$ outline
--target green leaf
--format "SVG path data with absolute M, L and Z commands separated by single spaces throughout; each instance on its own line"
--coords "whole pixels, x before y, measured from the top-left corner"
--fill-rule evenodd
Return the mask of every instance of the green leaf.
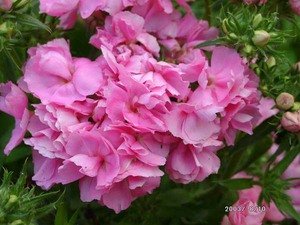
M 274 120 L 278 120 L 274 117 L 271 117 L 263 122 L 263 123 L 253 130 L 253 135 L 248 135 L 240 139 L 233 148 L 232 151 L 234 152 L 238 151 L 243 150 L 248 146 L 252 145 L 258 141 L 264 138 L 265 138 L 265 136 L 275 130 L 275 129 L 278 125 L 277 121 L 275 122 Z
M 174 206 L 178 207 L 191 201 L 192 201 L 192 199 L 191 194 L 187 191 L 186 190 L 177 188 L 178 189 L 173 189 L 159 195 L 159 198 L 162 199 L 162 205 L 169 206 Z
M 53 224 L 58 225 L 67 225 L 68 221 L 67 223 L 67 212 L 66 208 L 64 204 L 61 204 L 58 208 L 55 218 L 55 223 Z
M 229 189 L 234 190 L 239 190 L 248 189 L 252 187 L 253 185 L 253 179 L 247 178 L 240 178 L 236 179 L 232 179 L 216 181 L 218 184 Z
M 196 46 L 195 48 L 198 48 L 210 46 L 220 45 L 222 42 L 223 44 L 222 40 L 218 39 L 214 40 L 212 40 L 206 41 Z
M 48 26 L 43 23 L 36 18 L 30 15 L 26 14 L 17 14 L 16 17 L 16 21 L 20 23 L 21 24 L 30 26 L 34 28 L 44 30 L 50 33 L 50 35 L 52 31 L 51 30 Z
M 270 167 L 275 161 L 277 157 L 285 151 L 285 150 L 290 148 L 289 138 L 283 138 L 283 140 L 280 144 L 278 148 L 274 154 L 272 155 L 268 161 L 268 163 L 269 163 L 266 171 L 269 171 Z
M 300 152 L 300 145 L 297 146 L 288 152 L 286 154 L 284 158 L 277 164 L 274 167 L 270 172 L 270 177 L 271 175 L 272 179 L 277 179 L 281 177 L 281 176 L 289 166 L 294 160 Z
M 247 156 L 247 158 L 246 162 L 242 165 L 239 166 L 237 172 L 244 170 L 250 166 L 253 163 L 262 157 L 270 148 L 273 143 L 271 139 L 269 138 L 267 138 L 260 141 L 253 146 L 253 148 L 251 148 L 251 152 L 249 156 Z
M 75 225 L 76 221 L 80 211 L 80 209 L 77 209 L 76 211 L 71 218 L 67 225 Z
M 279 198 L 273 198 L 273 200 L 276 205 L 280 211 L 289 215 L 293 218 L 297 220 L 299 223 L 300 221 L 300 215 L 294 208 L 288 200 Z

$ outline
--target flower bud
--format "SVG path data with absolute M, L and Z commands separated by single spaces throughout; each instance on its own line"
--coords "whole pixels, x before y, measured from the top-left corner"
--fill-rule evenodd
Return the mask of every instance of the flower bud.
M 270 57 L 269 57 L 267 61 L 266 62 L 266 63 L 269 69 L 270 68 L 271 68 L 275 66 L 276 64 L 276 59 L 272 56 Z
M 15 195 L 11 195 L 10 194 L 9 199 L 5 206 L 6 209 L 11 207 L 12 206 L 18 201 L 18 197 Z
M 0 9 L 4 10 L 2 11 L 7 11 L 11 9 L 13 2 L 13 0 L 0 0 Z
M 247 45 L 242 49 L 243 53 L 248 54 L 252 53 L 253 49 L 254 48 L 250 45 Z
M 270 34 L 267 32 L 263 30 L 258 30 L 254 32 L 254 36 L 252 38 L 253 43 L 257 46 L 263 47 L 264 46 L 270 41 Z
M 280 94 L 276 99 L 276 103 L 278 108 L 280 109 L 287 110 L 293 107 L 294 103 L 294 96 L 288 93 L 284 92 Z
M 234 33 L 230 33 L 228 36 L 229 39 L 234 41 L 238 40 L 238 38 L 236 34 Z
M 227 18 L 223 20 L 222 23 L 222 29 L 225 34 L 228 34 L 229 32 L 227 28 L 228 24 L 228 19 Z
M 263 19 L 261 14 L 257 14 L 254 18 L 252 22 L 252 24 L 253 28 L 257 28 L 261 22 L 262 20 Z
M 295 112 L 285 112 L 281 120 L 281 124 L 284 128 L 286 130 L 290 132 L 296 132 L 300 131 L 300 115 L 299 111 Z

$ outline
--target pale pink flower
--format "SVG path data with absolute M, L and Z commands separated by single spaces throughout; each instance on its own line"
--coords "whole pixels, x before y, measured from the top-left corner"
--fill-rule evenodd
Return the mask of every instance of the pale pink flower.
M 144 46 L 145 50 L 143 50 L 157 55 L 160 49 L 157 41 L 155 37 L 151 35 L 144 30 L 145 20 L 140 16 L 136 14 L 132 13 L 128 11 L 123 11 L 125 12 L 120 12 L 111 17 L 107 17 L 105 23 L 105 29 L 97 29 L 97 33 L 91 37 L 90 43 L 100 49 L 102 44 L 107 48 L 112 51 L 116 46 L 123 45 L 127 45 L 132 49 L 136 48 L 135 45 L 139 42 Z
M 264 121 L 272 116 L 277 114 L 279 111 L 278 109 L 274 108 L 275 106 L 275 101 L 273 99 L 269 98 L 263 98 L 265 97 L 261 98 L 260 103 L 258 107 L 259 107 L 259 112 L 261 115 L 261 117 L 257 123 L 257 125 L 261 124 Z
M 285 218 L 278 209 L 273 201 L 271 201 L 269 205 L 265 202 L 263 200 L 262 206 L 257 207 L 257 205 L 253 207 L 251 205 L 251 210 L 253 209 L 257 209 L 259 213 L 260 212 L 265 212 L 265 217 L 264 215 L 263 221 L 268 221 L 279 222 L 283 220 Z M 261 186 L 254 185 L 252 188 L 241 190 L 238 191 L 239 197 L 240 200 L 245 199 L 249 200 L 254 203 L 257 204 L 258 200 L 262 190 Z M 240 172 L 233 177 L 236 178 L 252 178 L 255 180 L 258 178 L 247 175 L 245 172 Z M 246 208 L 243 210 L 247 210 L 250 208 Z
M 114 179 L 117 175 L 119 173 L 120 167 L 119 157 L 116 150 L 113 147 L 99 132 L 88 131 L 84 132 L 82 131 L 79 133 L 72 133 L 69 137 L 67 142 L 65 146 L 66 152 L 70 157 L 70 158 L 64 161 L 62 166 L 59 169 L 59 174 L 63 179 L 62 183 L 66 184 L 72 182 L 81 178 L 85 176 L 91 177 L 95 177 L 97 180 L 96 187 L 100 189 L 111 185 Z M 73 173 L 78 176 L 69 176 L 68 173 Z
M 54 185 L 60 182 L 60 178 L 58 174 L 58 170 L 59 166 L 61 166 L 63 160 L 57 158 L 53 159 L 45 157 L 39 154 L 37 151 L 33 150 L 32 153 L 33 160 L 34 166 L 34 175 L 31 179 L 36 182 L 37 185 L 46 190 L 48 190 Z
M 80 180 L 80 184 L 81 200 L 86 201 L 99 200 L 100 203 L 112 209 L 117 213 L 128 208 L 132 202 L 138 197 L 147 194 L 152 193 L 153 189 L 159 186 L 160 182 L 160 177 L 163 173 L 158 167 L 154 167 L 144 164 L 137 160 L 132 160 L 135 158 L 123 156 L 125 157 L 121 157 L 121 168 L 118 176 L 114 179 L 114 183 L 108 187 L 101 187 L 97 188 L 97 182 L 96 178 L 92 178 L 86 177 Z
M 55 16 L 61 16 L 70 12 L 74 10 L 77 6 L 79 2 L 79 0 L 69 0 L 65 1 L 59 0 L 40 0 L 40 13 L 47 13 L 48 15 Z
M 24 140 L 25 144 L 30 146 L 41 155 L 48 158 L 52 159 L 59 158 L 63 158 L 63 159 L 68 157 L 65 153 L 64 147 L 65 143 L 65 141 L 63 137 L 62 139 L 62 134 L 58 131 L 53 130 L 45 124 L 42 123 L 39 118 L 35 115 L 33 115 L 30 120 L 28 127 L 28 130 L 32 136 L 32 137 L 29 138 Z
M 294 207 L 297 211 L 299 214 L 300 212 L 300 198 L 299 194 L 300 190 L 300 186 L 298 185 L 293 187 L 288 190 L 286 190 L 286 192 L 292 199 L 292 203 Z
M 21 89 L 11 82 L 4 84 L 0 84 L 0 110 L 8 114 L 9 115 L 14 117 L 15 121 L 15 127 L 12 133 L 12 136 L 5 148 L 3 152 L 7 155 L 18 145 L 22 142 L 23 139 L 26 132 L 27 127 L 30 115 L 29 110 L 28 112 L 27 106 L 28 102 L 27 97 Z
M 259 209 L 258 204 L 250 200 L 243 198 L 239 200 L 232 206 L 235 207 L 239 207 L 243 209 L 244 210 L 237 211 L 233 211 L 229 213 L 229 220 L 232 225 L 262 225 L 265 214 L 265 211 Z
M 100 67 L 97 63 L 84 58 L 76 58 L 72 59 L 70 52 L 69 45 L 64 39 L 56 39 L 46 44 L 33 48 L 28 51 L 30 56 L 24 68 L 24 80 L 28 87 L 29 91 L 33 93 L 35 97 L 40 98 L 43 104 L 54 103 L 62 105 L 70 105 L 76 101 L 84 101 L 88 95 L 92 95 L 100 88 L 103 79 Z
M 198 81 L 199 85 L 205 91 L 210 93 L 215 99 L 217 104 L 224 106 L 227 106 L 236 96 L 247 97 L 251 94 L 251 91 L 247 89 L 244 89 L 249 80 L 244 67 L 242 63 L 242 59 L 238 53 L 234 50 L 226 47 L 221 46 L 215 48 L 212 53 L 212 56 L 210 66 L 203 70 L 203 73 L 199 76 Z M 223 58 L 226 57 L 226 60 Z
M 285 219 L 285 217 L 279 210 L 273 201 L 271 201 L 269 207 L 266 203 L 262 204 L 266 207 L 266 213 L 264 218 L 264 222 L 265 221 L 280 222 Z
M 13 0 L 0 0 L 0 9 L 4 10 L 2 11 L 6 11 L 10 10 L 13 4 Z
M 220 161 L 214 152 L 217 148 L 213 149 L 196 147 L 192 145 L 186 145 L 180 142 L 176 148 L 171 151 L 166 164 L 166 170 L 173 181 L 180 183 L 186 184 L 192 182 L 201 182 L 210 175 L 218 172 L 220 165 Z
M 144 85 L 134 81 L 131 77 L 127 76 L 120 76 L 121 81 L 122 85 L 118 85 L 110 82 L 106 90 L 104 95 L 107 100 L 107 107 L 106 111 L 109 117 L 112 121 L 127 122 L 133 127 L 140 130 L 142 132 L 167 131 L 167 129 L 163 118 L 167 111 L 165 107 L 165 102 L 161 99 L 159 94 L 150 92 Z

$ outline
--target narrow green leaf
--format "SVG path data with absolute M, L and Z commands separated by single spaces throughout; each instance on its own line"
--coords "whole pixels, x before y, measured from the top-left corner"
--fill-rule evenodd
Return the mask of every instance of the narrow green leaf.
M 294 208 L 288 200 L 279 198 L 273 198 L 274 203 L 275 203 L 278 208 L 282 213 L 287 214 L 298 221 L 299 223 L 300 221 L 300 215 Z
M 55 218 L 55 223 L 53 224 L 58 225 L 67 225 L 68 221 L 67 223 L 67 212 L 65 207 L 64 204 L 61 204 L 58 208 Z
M 30 15 L 26 14 L 17 14 L 16 17 L 16 21 L 20 23 L 21 24 L 30 26 L 34 28 L 44 30 L 50 33 L 50 35 L 52 31 L 51 30 L 48 26 L 43 23 L 36 18 Z
M 222 40 L 218 39 L 214 40 L 212 40 L 206 41 L 196 46 L 195 48 L 198 48 L 210 46 L 220 45 L 222 42 Z
M 77 209 L 76 211 L 71 218 L 67 225 L 75 225 L 76 221 L 80 211 L 80 209 Z
M 284 152 L 285 150 L 290 148 L 289 139 L 287 138 L 283 138 L 283 140 L 280 144 L 278 148 L 274 154 L 272 155 L 268 161 L 269 165 L 268 164 L 267 170 L 269 170 L 270 165 L 272 165 L 278 156 Z
M 249 156 L 248 155 L 247 160 L 242 166 L 241 164 L 237 171 L 238 172 L 244 170 L 250 166 L 253 163 L 259 159 L 269 150 L 273 142 L 272 142 L 270 138 L 268 138 L 263 140 L 262 140 L 257 143 L 251 150 L 251 152 Z
M 277 164 L 274 167 L 270 172 L 270 176 L 274 179 L 277 179 L 281 177 L 281 176 L 289 166 L 294 160 L 300 152 L 300 144 L 293 149 L 286 153 L 285 157 Z
M 248 146 L 252 145 L 263 138 L 265 138 L 265 136 L 275 130 L 275 129 L 278 125 L 276 120 L 276 122 L 273 121 L 277 118 L 274 117 L 271 117 L 265 121 L 260 125 L 256 128 L 254 129 L 253 134 L 254 135 L 248 135 L 240 139 L 233 148 L 232 151 L 234 152 L 238 151 L 243 150 Z
M 248 189 L 252 187 L 253 185 L 253 179 L 245 178 L 240 178 L 236 179 L 232 179 L 216 181 L 218 184 L 229 189 L 234 190 L 239 190 Z

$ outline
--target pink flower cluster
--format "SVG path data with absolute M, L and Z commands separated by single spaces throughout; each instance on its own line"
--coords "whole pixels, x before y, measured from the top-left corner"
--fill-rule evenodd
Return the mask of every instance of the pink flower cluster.
M 119 12 L 120 12 L 129 7 L 138 6 L 144 6 L 153 4 L 157 7 L 164 12 L 168 14 L 173 13 L 174 10 L 173 5 L 171 0 L 114 0 L 96 0 L 92 1 L 86 0 L 68 0 L 64 1 L 60 0 L 40 0 L 40 13 L 45 13 L 52 16 L 60 17 L 61 22 L 59 26 L 64 28 L 69 29 L 73 27 L 76 21 L 78 12 L 83 19 L 86 19 L 92 15 L 96 11 L 101 11 L 110 15 L 114 15 Z M 175 0 L 179 5 L 183 7 L 189 12 L 192 12 L 187 2 L 194 0 Z
M 41 0 L 41 12 L 46 12 L 51 15 L 64 17 L 79 10 L 83 17 L 87 17 L 95 10 L 102 10 L 111 14 L 107 16 L 103 27 L 98 27 L 96 33 L 90 38 L 90 43 L 101 51 L 102 55 L 95 61 L 84 58 L 75 58 L 71 56 L 69 44 L 65 39 L 56 39 L 44 45 L 40 45 L 28 51 L 29 58 L 24 68 L 24 76 L 19 81 L 19 88 L 11 83 L 0 86 L 0 109 L 16 118 L 16 127 L 11 141 L 6 150 L 6 155 L 21 141 L 27 128 L 32 137 L 24 139 L 25 144 L 32 146 L 35 174 L 33 179 L 40 186 L 47 190 L 57 183 L 66 184 L 78 181 L 82 201 L 97 201 L 118 213 L 130 206 L 131 202 L 140 196 L 150 193 L 160 185 L 160 178 L 164 174 L 160 167 L 164 166 L 171 179 L 179 183 L 200 182 L 211 174 L 218 172 L 220 161 L 216 153 L 224 144 L 233 145 L 237 133 L 241 131 L 251 134 L 254 127 L 264 119 L 276 113 L 270 110 L 275 102 L 263 98 L 257 88 L 259 80 L 256 76 L 243 62 L 239 54 L 233 49 L 225 47 L 207 48 L 212 52 L 211 61 L 207 58 L 204 51 L 194 47 L 204 41 L 216 37 L 219 32 L 214 28 L 209 28 L 207 21 L 197 21 L 184 0 L 176 1 L 189 12 L 184 16 L 173 8 L 170 0 L 156 1 L 94 1 L 93 4 L 84 0 L 70 1 L 51 1 Z M 22 90 L 33 95 L 40 103 L 31 105 L 34 109 L 30 114 L 27 108 L 27 99 Z M 120 11 L 129 6 L 130 11 Z
M 231 207 L 235 209 L 231 211 L 228 216 L 224 216 L 222 223 L 222 225 L 261 225 L 264 221 L 280 222 L 285 218 L 280 212 L 273 201 L 271 201 L 270 205 L 264 202 L 259 207 L 258 202 L 259 196 L 262 190 L 260 186 L 253 186 L 252 188 L 238 191 L 239 200 Z M 248 176 L 245 172 L 241 172 L 232 178 L 251 178 L 251 176 Z

